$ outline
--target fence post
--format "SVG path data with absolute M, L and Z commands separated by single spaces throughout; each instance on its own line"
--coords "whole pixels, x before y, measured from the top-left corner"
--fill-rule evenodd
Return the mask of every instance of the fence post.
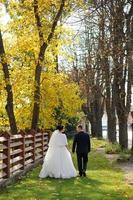
M 6 138 L 6 141 L 3 142 L 3 144 L 5 147 L 3 150 L 3 154 L 7 157 L 3 159 L 3 163 L 7 166 L 6 167 L 4 170 L 3 168 L 3 172 L 5 172 L 5 174 L 6 174 L 4 178 L 9 178 L 10 176 L 10 134 L 8 132 L 4 132 L 3 136 Z
M 35 158 L 36 152 L 35 153 L 36 147 L 35 149 L 36 140 L 35 142 L 36 136 L 35 137 L 36 131 L 32 130 L 29 132 L 32 136 L 32 141 L 33 141 L 32 145 L 33 149 L 32 152 L 33 156 L 32 154 L 33 164 L 35 162 Z
M 47 149 L 48 151 L 48 145 L 50 137 L 50 133 L 48 129 L 47 131 L 45 130 L 43 138 L 43 142 L 45 139 L 45 144 L 43 145 L 47 148 L 44 150 L 44 154 L 45 156 Z M 44 136 L 45 136 L 45 137 L 44 138 Z
M 22 168 L 24 171 L 25 167 L 25 132 L 21 130 L 20 133 L 21 137 L 22 135 L 21 142 L 22 140 L 21 150 L 22 150 L 21 154 L 22 158 L 23 158 L 21 162 L 22 164 Z
M 41 130 L 42 136 L 42 142 L 41 140 L 42 146 L 42 159 L 44 156 L 44 132 L 45 131 Z

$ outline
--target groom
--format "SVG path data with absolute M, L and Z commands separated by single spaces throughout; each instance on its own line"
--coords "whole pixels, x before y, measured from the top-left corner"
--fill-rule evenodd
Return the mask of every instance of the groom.
M 85 133 L 83 130 L 83 129 L 82 125 L 78 125 L 77 128 L 77 132 L 79 132 L 75 135 L 73 143 L 72 150 L 73 154 L 75 152 L 75 148 L 76 148 L 77 158 L 78 164 L 79 176 L 86 176 L 86 172 L 88 159 L 88 154 L 90 151 L 90 139 L 89 134 Z

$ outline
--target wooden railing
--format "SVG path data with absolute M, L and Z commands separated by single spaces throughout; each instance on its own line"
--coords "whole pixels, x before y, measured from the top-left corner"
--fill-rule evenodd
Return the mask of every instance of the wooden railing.
M 8 179 L 18 172 L 23 171 L 24 171 L 27 166 L 33 165 L 36 161 L 41 160 L 42 160 L 45 155 L 46 152 L 48 147 L 48 133 L 39 132 L 31 131 L 27 133 L 26 133 L 22 131 L 15 135 L 10 135 L 9 133 L 5 132 L 0 133 L 0 182 L 4 180 L 4 179 Z

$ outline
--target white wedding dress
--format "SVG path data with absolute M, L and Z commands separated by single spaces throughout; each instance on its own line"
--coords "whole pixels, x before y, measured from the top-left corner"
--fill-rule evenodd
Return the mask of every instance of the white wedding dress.
M 44 162 L 41 170 L 39 176 L 41 178 L 49 177 L 58 178 L 64 178 L 62 179 L 70 178 L 78 176 L 77 175 L 71 156 L 71 155 L 66 146 L 67 144 L 67 140 L 66 135 L 61 133 L 61 132 L 57 130 L 55 131 L 54 131 L 50 139 L 49 146 L 48 150 L 44 159 Z

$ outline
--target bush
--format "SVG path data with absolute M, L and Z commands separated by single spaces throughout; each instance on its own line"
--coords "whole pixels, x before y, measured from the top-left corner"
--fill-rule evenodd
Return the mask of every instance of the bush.
M 106 140 L 102 140 L 95 138 L 91 138 L 91 145 L 93 149 L 101 148 L 105 148 L 107 143 L 107 141 Z
M 130 160 L 131 155 L 129 153 L 122 151 L 120 154 L 120 155 L 117 160 L 119 162 L 126 162 Z
M 113 143 L 110 143 L 106 144 L 105 148 L 105 152 L 108 154 L 116 154 L 121 152 L 122 151 L 120 145 L 117 143 L 111 144 Z

